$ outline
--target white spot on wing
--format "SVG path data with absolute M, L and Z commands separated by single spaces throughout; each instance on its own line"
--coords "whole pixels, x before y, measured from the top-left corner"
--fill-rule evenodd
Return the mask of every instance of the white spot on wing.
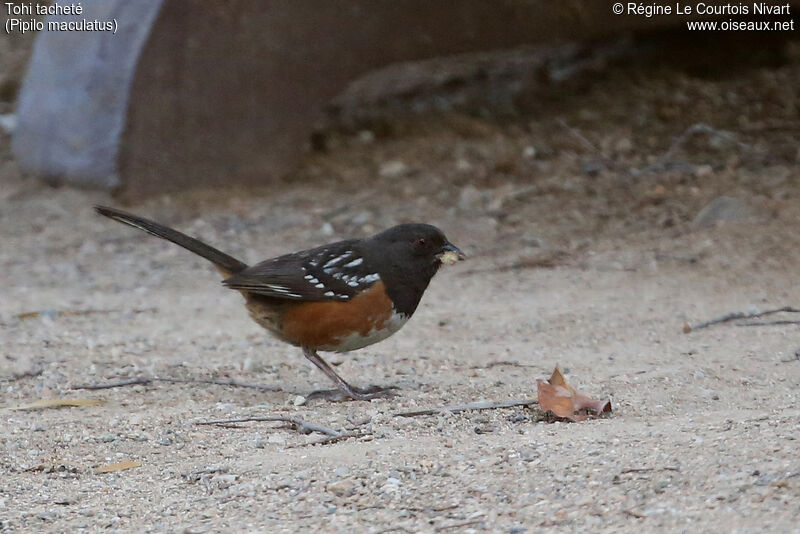
M 342 254 L 331 259 L 324 264 L 322 268 L 328 268 L 336 265 L 347 258 L 352 254 L 352 251 L 347 251 Z
M 324 296 L 329 297 L 333 297 L 335 295 L 333 291 L 328 291 L 324 293 Z
M 359 285 L 358 281 L 349 281 L 347 286 L 356 287 Z
M 355 267 L 363 263 L 363 258 L 358 258 L 344 265 L 345 268 Z
M 361 282 L 366 284 L 374 282 L 375 282 L 381 279 L 378 273 L 373 273 L 360 278 Z
M 289 290 L 287 287 L 279 285 L 271 284 L 266 284 L 266 287 L 275 291 L 280 292 L 288 292 Z
M 319 289 L 325 288 L 325 285 L 322 283 L 318 283 L 314 286 L 317 288 L 321 288 Z

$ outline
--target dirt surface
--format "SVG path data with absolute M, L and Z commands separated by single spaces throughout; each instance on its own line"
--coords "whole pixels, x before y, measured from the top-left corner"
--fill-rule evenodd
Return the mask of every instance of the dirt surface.
M 155 198 L 128 208 L 182 229 L 248 262 L 346 237 L 363 236 L 402 221 L 423 220 L 440 226 L 471 258 L 436 275 L 415 316 L 401 332 L 376 346 L 328 358 L 351 383 L 398 385 L 397 397 L 367 402 L 328 403 L 298 398 L 330 384 L 299 352 L 270 338 L 247 317 L 240 296 L 222 287 L 209 265 L 179 248 L 93 214 L 92 204 L 118 202 L 105 193 L 49 187 L 22 176 L 8 154 L 8 137 L 3 137 L 0 182 L 0 399 L 6 408 L 47 398 L 103 399 L 102 406 L 0 412 L 0 530 L 11 532 L 137 531 L 388 532 L 797 532 L 800 528 L 800 328 L 796 322 L 757 326 L 718 325 L 684 334 L 684 327 L 729 312 L 800 306 L 800 175 L 797 47 L 788 44 L 781 64 L 704 77 L 672 67 L 609 68 L 580 83 L 517 90 L 512 110 L 372 117 L 353 132 L 323 131 L 325 151 L 311 155 L 292 178 L 261 190 L 196 192 Z M 609 418 L 573 424 L 544 422 L 539 411 L 520 408 L 417 417 L 395 417 L 397 412 L 476 401 L 530 398 L 557 362 L 573 384 L 598 397 L 612 396 L 614 411 Z M 264 422 L 219 426 L 196 423 L 252 416 L 292 416 L 351 435 L 348 439 L 314 445 L 327 436 L 301 433 L 284 424 Z M 177 380 L 91 391 L 78 387 L 152 376 Z M 96 467 L 132 460 L 141 466 L 103 474 Z M 264 385 L 263 389 L 202 383 L 202 379 Z M 798 321 L 798 313 L 757 319 Z

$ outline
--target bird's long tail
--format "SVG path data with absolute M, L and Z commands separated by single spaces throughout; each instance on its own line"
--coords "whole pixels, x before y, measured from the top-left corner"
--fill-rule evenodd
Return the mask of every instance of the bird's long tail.
M 95 210 L 100 214 L 117 221 L 142 230 L 150 234 L 172 242 L 212 262 L 226 277 L 235 274 L 247 268 L 246 264 L 194 238 L 145 218 L 113 208 L 102 206 L 95 206 Z

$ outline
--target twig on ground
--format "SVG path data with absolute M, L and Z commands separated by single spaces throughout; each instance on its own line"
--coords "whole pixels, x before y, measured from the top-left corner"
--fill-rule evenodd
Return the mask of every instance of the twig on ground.
M 676 466 L 667 466 L 663 467 L 639 468 L 631 468 L 623 469 L 619 474 L 635 473 L 639 473 L 655 471 L 672 471 L 679 472 L 680 468 Z
M 608 156 L 599 148 L 590 141 L 578 130 L 572 127 L 563 119 L 558 119 L 557 122 L 562 127 L 580 142 L 587 149 L 595 153 L 601 158 L 608 168 L 614 168 L 616 164 L 613 159 Z
M 480 524 L 485 522 L 485 519 L 476 519 L 470 521 L 453 524 L 440 526 L 435 528 L 435 532 L 439 532 L 451 529 L 460 528 Z
M 460 272 L 458 276 L 469 276 L 477 274 L 505 272 L 520 270 L 532 269 L 543 268 L 541 269 L 553 268 L 568 264 L 573 257 L 572 253 L 559 249 L 545 250 L 537 254 L 523 257 L 512 263 L 472 269 Z
M 404 527 L 400 526 L 392 526 L 385 529 L 378 531 L 377 534 L 387 534 L 393 532 L 410 532 L 409 530 Z
M 48 317 L 55 318 L 61 316 L 80 316 L 98 314 L 122 313 L 126 312 L 135 314 L 157 312 L 158 308 L 143 308 L 130 310 L 120 309 L 97 309 L 53 310 L 44 310 L 19 313 L 15 317 L 21 320 L 31 319 L 43 317 Z
M 315 441 L 289 445 L 285 448 L 296 448 L 313 446 L 318 445 L 325 445 L 334 443 L 352 438 L 359 438 L 371 434 L 354 432 L 352 433 L 346 433 L 336 436 L 331 436 Z
M 789 306 L 785 306 L 780 308 L 758 312 L 735 312 L 729 313 L 696 325 L 690 325 L 686 332 L 686 333 L 718 324 L 740 319 L 752 319 L 783 312 L 790 313 L 800 313 L 800 308 Z
M 771 131 L 800 130 L 800 121 L 776 121 L 774 122 L 760 123 L 747 126 L 741 127 L 741 131 L 745 133 L 758 133 Z
M 84 384 L 72 386 L 71 389 L 74 390 L 82 389 L 87 390 L 98 390 L 137 385 L 145 385 L 150 384 L 155 380 L 152 378 L 144 377 L 140 377 L 102 384 Z
M 631 509 L 622 510 L 624 514 L 637 518 L 645 518 L 648 516 L 642 513 L 638 512 L 637 512 Z
M 534 399 L 527 399 L 525 400 L 495 401 L 481 401 L 458 405 L 447 406 L 436 408 L 405 412 L 395 413 L 393 417 L 410 417 L 432 415 L 448 413 L 458 413 L 466 411 L 475 411 L 533 405 L 538 404 L 538 400 Z
M 733 143 L 742 151 L 753 153 L 760 153 L 755 148 L 738 140 L 734 134 L 727 131 L 716 129 L 704 123 L 696 123 L 691 126 L 675 139 L 666 152 L 653 164 L 639 171 L 643 173 L 654 172 L 658 172 L 663 170 L 673 163 L 675 155 L 691 137 L 703 133 L 719 137 Z
M 736 324 L 736 326 L 746 327 L 757 326 L 762 326 L 785 325 L 800 324 L 800 321 L 794 320 L 778 320 L 774 321 L 760 321 L 740 323 Z
M 84 384 L 72 386 L 72 390 L 84 389 L 87 390 L 98 390 L 137 385 L 147 385 L 156 382 L 193 384 L 206 384 L 247 388 L 256 389 L 266 391 L 274 391 L 279 392 L 284 390 L 278 386 L 272 386 L 268 385 L 243 383 L 231 380 L 207 379 L 187 379 L 160 377 L 137 377 L 114 382 L 99 384 Z
M 497 366 L 522 367 L 537 367 L 532 364 L 524 364 L 516 361 L 502 360 L 498 361 L 490 362 L 485 365 L 479 366 L 473 366 L 469 369 L 488 369 Z
M 461 506 L 458 504 L 451 504 L 434 507 L 429 506 L 427 507 L 405 507 L 402 509 L 414 512 L 439 512 L 446 511 L 459 508 Z
M 228 425 L 247 422 L 282 422 L 292 424 L 295 429 L 304 434 L 308 434 L 316 432 L 336 438 L 341 438 L 343 433 L 321 425 L 305 421 L 299 418 L 294 417 L 274 416 L 261 416 L 259 417 L 250 417 L 231 419 L 204 421 L 196 422 L 195 425 Z

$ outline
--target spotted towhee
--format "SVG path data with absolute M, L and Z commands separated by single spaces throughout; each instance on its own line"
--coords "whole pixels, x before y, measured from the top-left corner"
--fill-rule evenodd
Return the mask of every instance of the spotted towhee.
M 212 262 L 225 277 L 223 284 L 242 293 L 251 317 L 279 339 L 302 348 L 304 355 L 330 378 L 345 396 L 355 399 L 371 399 L 381 391 L 375 388 L 360 389 L 349 385 L 317 354 L 317 350 L 339 352 L 355 350 L 383 340 L 398 331 L 414 313 L 427 286 L 442 264 L 451 264 L 464 258 L 463 253 L 448 241 L 438 228 L 425 224 L 401 224 L 365 239 L 350 239 L 295 253 L 284 255 L 250 266 L 212 247 L 182 233 L 141 217 L 113 208 L 96 206 L 98 213 L 177 244 Z

